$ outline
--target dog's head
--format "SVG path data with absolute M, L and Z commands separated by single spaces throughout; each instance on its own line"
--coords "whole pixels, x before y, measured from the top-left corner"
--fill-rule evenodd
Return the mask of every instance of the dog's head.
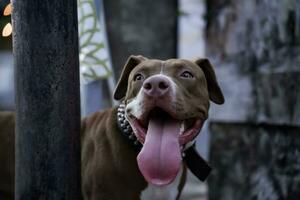
M 126 63 L 116 88 L 114 95 L 115 100 L 123 100 L 125 104 L 125 114 L 137 138 L 144 145 L 137 158 L 140 170 L 148 182 L 158 185 L 164 185 L 170 183 L 176 176 L 180 167 L 181 157 L 184 147 L 195 139 L 201 129 L 204 122 L 208 118 L 209 100 L 221 105 L 224 101 L 223 95 L 218 85 L 216 77 L 212 66 L 207 59 L 199 59 L 194 62 L 182 59 L 171 59 L 165 61 L 150 59 L 140 56 L 130 56 Z

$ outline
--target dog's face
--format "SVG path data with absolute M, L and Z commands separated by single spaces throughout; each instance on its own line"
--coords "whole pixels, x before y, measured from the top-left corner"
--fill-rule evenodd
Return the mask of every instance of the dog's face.
M 139 167 L 142 173 L 148 182 L 158 185 L 164 185 L 169 183 L 175 178 L 180 166 L 181 158 L 181 154 L 186 144 L 194 140 L 208 116 L 209 100 L 221 105 L 224 101 L 222 93 L 218 85 L 213 68 L 207 59 L 200 59 L 195 62 L 181 59 L 172 59 L 164 61 L 158 60 L 148 59 L 141 56 L 131 56 L 128 60 L 123 70 L 114 95 L 115 99 L 119 100 L 123 99 L 125 103 L 125 114 L 138 140 L 144 145 L 137 159 Z

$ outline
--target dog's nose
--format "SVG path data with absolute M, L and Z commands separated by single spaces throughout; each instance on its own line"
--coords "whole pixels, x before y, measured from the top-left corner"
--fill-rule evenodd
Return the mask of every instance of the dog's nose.
M 162 75 L 155 75 L 145 80 L 145 81 L 143 84 L 143 88 L 145 93 L 150 96 L 157 97 L 159 97 L 165 95 L 169 90 L 170 85 L 170 81 L 165 77 Z

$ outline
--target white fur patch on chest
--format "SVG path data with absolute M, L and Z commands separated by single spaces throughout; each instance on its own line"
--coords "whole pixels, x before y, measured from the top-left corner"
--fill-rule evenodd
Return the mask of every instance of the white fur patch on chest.
M 141 196 L 141 200 L 175 200 L 178 194 L 178 187 L 182 176 L 183 170 L 183 166 L 181 165 L 180 169 L 175 179 L 171 184 L 161 187 L 149 184 L 148 185 L 145 190 L 142 191 Z

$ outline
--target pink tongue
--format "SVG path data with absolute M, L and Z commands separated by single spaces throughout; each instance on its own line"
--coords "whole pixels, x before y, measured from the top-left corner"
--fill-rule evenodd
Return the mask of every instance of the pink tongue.
M 149 122 L 148 130 L 146 136 L 145 142 L 142 149 L 137 158 L 139 168 L 141 172 L 145 178 L 148 182 L 157 185 L 164 185 L 168 184 L 174 180 L 179 170 L 181 161 L 180 146 L 179 144 L 180 122 L 171 119 L 163 120 L 159 118 L 151 118 Z

